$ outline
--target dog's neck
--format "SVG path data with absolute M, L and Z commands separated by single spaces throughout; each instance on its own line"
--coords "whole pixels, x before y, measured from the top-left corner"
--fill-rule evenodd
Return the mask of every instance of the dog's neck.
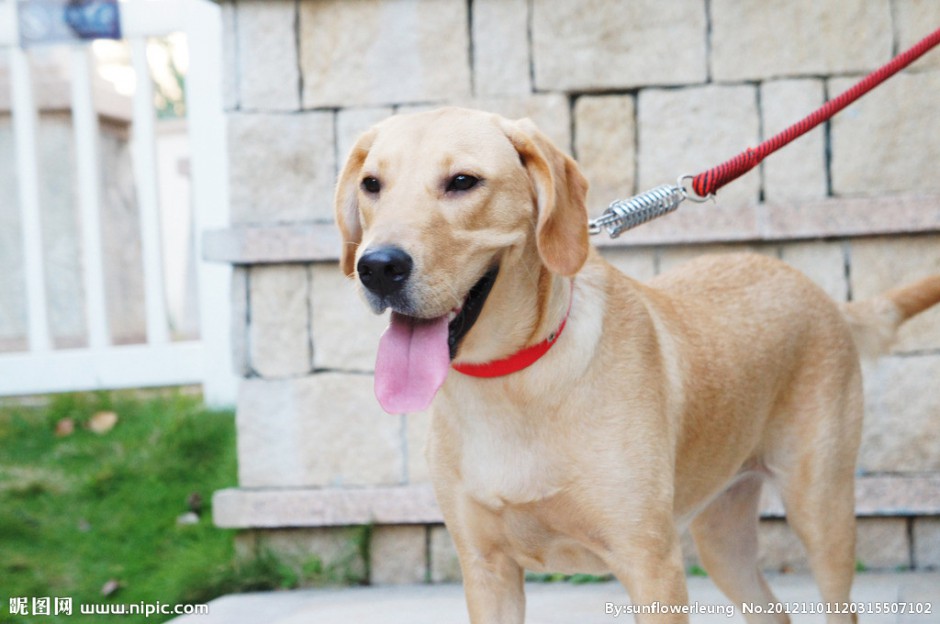
M 573 283 L 571 278 L 552 274 L 544 265 L 538 264 L 539 271 L 521 270 L 522 263 L 513 263 L 513 267 L 501 267 L 500 274 L 487 300 L 480 318 L 462 344 L 455 363 L 480 363 L 497 361 L 528 347 L 540 343 L 556 333 L 566 318 L 571 302 Z

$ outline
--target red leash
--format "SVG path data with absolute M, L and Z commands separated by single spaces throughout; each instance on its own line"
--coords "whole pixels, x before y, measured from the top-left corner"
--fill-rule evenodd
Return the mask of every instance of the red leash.
M 613 201 L 601 216 L 589 221 L 589 234 L 597 234 L 605 230 L 613 239 L 624 231 L 676 210 L 682 201 L 687 199 L 700 202 L 712 196 L 718 189 L 756 167 L 767 156 L 826 121 L 895 74 L 908 66 L 940 43 L 940 29 L 937 29 L 918 43 L 866 77 L 849 89 L 803 119 L 762 143 L 713 168 L 694 176 L 682 176 L 675 185 L 662 185 L 628 199 Z M 689 178 L 694 195 L 685 188 L 684 182 Z
M 832 117 L 895 74 L 908 66 L 934 47 L 940 44 L 940 27 L 911 48 L 899 55 L 883 66 L 870 74 L 843 93 L 829 101 L 811 114 L 760 144 L 711 169 L 694 176 L 692 183 L 693 190 L 702 198 L 714 193 L 723 186 L 754 168 L 768 155 L 776 151 Z

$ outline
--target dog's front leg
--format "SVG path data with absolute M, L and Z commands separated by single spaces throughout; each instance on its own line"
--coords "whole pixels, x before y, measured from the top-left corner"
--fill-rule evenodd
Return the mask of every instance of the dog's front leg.
M 467 497 L 458 495 L 453 488 L 436 487 L 437 497 L 459 558 L 468 610 L 472 624 L 523 624 L 525 611 L 524 580 L 524 569 L 509 555 L 498 516 Z
M 525 612 L 524 579 L 523 569 L 506 554 L 492 551 L 485 554 L 477 552 L 462 552 L 458 549 L 467 604 L 472 624 L 523 624 Z
M 658 526 L 649 526 L 646 530 L 630 531 L 628 537 L 613 548 L 613 558 L 610 565 L 618 579 L 627 589 L 633 605 L 648 608 L 638 610 L 635 617 L 638 624 L 689 624 L 689 615 L 682 610 L 688 603 L 688 594 L 679 539 L 670 517 L 665 523 Z

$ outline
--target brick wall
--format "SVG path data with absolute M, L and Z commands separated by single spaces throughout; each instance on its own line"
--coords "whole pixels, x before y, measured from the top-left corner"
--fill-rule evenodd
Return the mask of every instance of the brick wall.
M 240 488 L 217 494 L 215 513 L 219 524 L 243 528 L 246 545 L 302 543 L 309 552 L 337 552 L 338 526 L 373 521 L 371 575 L 373 582 L 448 580 L 456 574 L 453 551 L 429 493 L 421 448 L 427 433 L 428 415 L 388 416 L 373 401 L 371 375 L 375 346 L 385 321 L 370 314 L 335 265 L 338 240 L 333 230 L 331 198 L 336 172 L 357 134 L 387 115 L 455 103 L 533 119 L 551 138 L 577 158 L 591 182 L 590 212 L 597 216 L 610 201 L 709 167 L 784 128 L 940 24 L 940 3 L 928 0 L 765 1 L 761 0 L 583 1 L 529 0 L 241 0 L 224 4 L 227 49 L 226 104 L 228 110 L 232 229 L 207 236 L 206 254 L 237 265 L 233 287 L 235 366 L 244 378 L 238 401 Z M 746 248 L 781 258 L 801 269 L 837 299 L 864 298 L 902 282 L 940 271 L 940 120 L 935 101 L 940 88 L 939 50 L 723 190 L 716 204 L 683 207 L 679 213 L 601 245 L 608 258 L 635 278 L 646 279 L 701 253 Z M 940 567 L 940 510 L 940 312 L 932 311 L 905 327 L 891 354 L 866 370 L 868 411 L 859 465 L 860 559 L 868 567 Z M 801 567 L 801 553 L 780 520 L 765 521 L 764 561 L 768 567 Z

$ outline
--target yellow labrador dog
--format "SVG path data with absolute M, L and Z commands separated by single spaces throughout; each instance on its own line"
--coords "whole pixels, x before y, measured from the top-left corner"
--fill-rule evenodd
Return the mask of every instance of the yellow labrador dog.
M 765 605 L 776 601 L 757 566 L 758 497 L 764 481 L 779 487 L 790 523 L 804 544 L 824 602 L 848 602 L 855 564 L 853 475 L 862 420 L 862 389 L 856 340 L 889 338 L 903 320 L 940 301 L 940 275 L 865 302 L 839 306 L 803 275 L 777 260 L 750 254 L 704 257 L 642 285 L 614 269 L 589 245 L 585 201 L 588 184 L 577 166 L 528 121 L 510 121 L 493 114 L 450 108 L 386 119 L 359 138 L 340 174 L 335 213 L 344 244 L 341 265 L 346 274 L 358 276 L 366 300 L 377 313 L 391 307 L 391 320 L 376 357 L 375 391 L 386 411 L 400 413 L 434 407 L 428 458 L 438 500 L 459 555 L 472 623 L 510 624 L 524 622 L 524 570 L 615 573 L 637 605 L 684 605 L 688 601 L 678 534 L 689 524 L 706 570 L 733 602 Z M 688 622 L 681 612 L 638 615 L 640 622 Z M 786 615 L 747 615 L 748 622 L 787 622 Z M 828 622 L 850 622 L 849 614 L 831 614 Z

